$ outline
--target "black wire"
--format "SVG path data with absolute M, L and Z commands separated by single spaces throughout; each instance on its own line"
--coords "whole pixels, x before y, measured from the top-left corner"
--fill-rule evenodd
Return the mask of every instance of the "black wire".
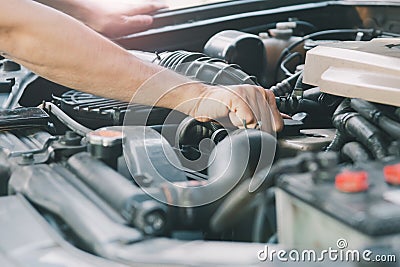
M 300 59 L 300 63 L 302 59 L 302 55 L 298 52 L 293 52 L 295 53 L 292 53 L 285 58 L 280 65 L 281 70 L 288 76 L 292 76 L 294 74 L 288 70 L 286 66 L 287 63 L 293 59 L 297 57 Z
M 361 32 L 366 34 L 373 35 L 376 31 L 373 29 L 334 29 L 332 30 L 326 30 L 312 33 L 305 36 L 300 40 L 293 43 L 287 47 L 284 51 L 287 50 L 286 54 L 287 53 L 288 53 L 297 46 L 306 40 L 312 38 L 317 37 L 322 35 L 341 34 L 352 33 L 356 33 Z
M 307 35 L 303 37 L 299 40 L 295 42 L 294 42 L 282 51 L 278 60 L 278 67 L 282 63 L 283 59 L 296 47 L 303 42 L 308 39 L 324 35 L 338 34 L 355 33 L 361 32 L 366 34 L 373 35 L 378 32 L 374 29 L 335 29 L 331 30 L 326 30 L 312 33 Z M 275 77 L 279 76 L 278 75 L 278 68 L 277 68 L 275 73 Z M 384 33 L 382 32 L 381 31 L 380 35 Z M 386 33 L 384 34 L 388 34 L 390 33 Z
M 294 23 L 295 21 L 297 25 L 299 25 L 307 27 L 314 31 L 316 31 L 319 29 L 316 26 L 309 22 L 305 21 L 298 20 L 300 21 L 295 20 Z

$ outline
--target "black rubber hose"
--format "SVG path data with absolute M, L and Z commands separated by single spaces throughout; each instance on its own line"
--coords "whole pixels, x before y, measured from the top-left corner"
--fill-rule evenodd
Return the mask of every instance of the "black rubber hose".
M 397 122 L 391 119 L 384 115 L 382 115 L 379 119 L 378 125 L 387 133 L 391 136 L 396 139 L 400 139 L 400 123 Z
M 239 220 L 241 216 L 238 216 L 240 212 L 250 205 L 250 204 L 254 199 L 256 194 L 263 190 L 272 186 L 275 182 L 275 176 L 280 167 L 272 167 L 271 170 L 266 177 L 262 186 L 256 192 L 250 193 L 249 188 L 251 183 L 251 179 L 247 179 L 244 181 L 232 191 L 218 208 L 216 212 L 212 216 L 210 220 L 210 225 L 211 229 L 215 232 L 221 232 L 235 224 Z
M 68 167 L 78 178 L 92 189 L 99 196 L 120 214 L 123 218 L 127 220 L 129 224 L 149 235 L 158 235 L 164 233 L 168 227 L 168 211 L 166 205 L 154 199 L 147 195 L 138 187 L 114 170 L 110 168 L 102 162 L 94 158 L 86 152 L 81 152 L 68 159 Z M 156 224 L 153 220 L 154 219 L 160 223 Z
M 342 148 L 341 152 L 342 154 L 352 160 L 352 162 L 356 163 L 357 162 L 361 162 L 370 160 L 370 157 L 368 152 L 360 143 L 356 142 L 350 142 L 346 144 Z
M 369 102 L 361 99 L 351 99 L 351 107 L 355 110 L 361 115 L 365 118 L 378 125 L 387 133 L 391 136 L 397 139 L 400 139 L 400 123 L 391 119 L 382 113 L 376 106 Z
M 230 193 L 212 216 L 210 220 L 210 228 L 215 232 L 221 232 L 233 225 L 240 219 L 240 212 L 251 205 L 256 195 L 263 192 L 276 184 L 276 178 L 283 174 L 296 173 L 301 173 L 313 171 L 336 165 L 337 161 L 336 153 L 322 153 L 318 154 L 310 153 L 302 153 L 293 158 L 280 160 L 273 165 L 269 170 L 265 169 L 254 174 L 253 179 L 264 182 L 254 191 L 250 191 L 251 179 L 246 179 Z
M 297 99 L 296 97 L 293 97 L 289 98 L 277 98 L 276 100 L 278 109 L 282 112 L 288 114 L 294 114 L 300 112 L 306 112 L 310 114 L 312 114 L 327 115 L 326 110 L 324 107 L 317 102 L 307 99 Z
M 341 131 L 346 132 L 353 136 L 370 150 L 374 157 L 378 159 L 382 159 L 387 156 L 386 145 L 381 131 L 375 126 L 359 114 L 355 112 L 350 112 L 335 116 L 333 122 L 334 126 Z
M 294 87 L 294 91 L 304 91 L 304 87 L 303 80 L 304 73 L 302 71 L 301 73 L 297 79 Z
M 398 116 L 396 117 L 400 119 L 400 108 L 397 108 L 395 111 L 395 115 Z
M 298 103 L 299 104 L 296 111 L 295 110 L 296 113 L 301 112 L 306 112 L 310 114 L 319 114 L 319 116 L 326 115 L 328 115 L 325 113 L 326 109 L 317 102 L 311 100 L 305 99 L 300 99 Z
M 338 130 L 337 129 L 334 138 L 325 151 L 335 151 L 337 152 L 341 150 L 341 148 L 352 138 L 347 134 L 343 133 Z
M 353 110 L 350 105 L 350 99 L 344 99 L 339 105 L 336 109 L 333 115 L 333 119 L 338 116 L 338 115 L 343 114 L 350 112 L 354 111 Z
M 371 153 L 376 159 L 381 159 L 387 156 L 386 142 L 384 140 L 383 133 L 375 126 L 359 114 L 354 111 L 351 106 L 351 99 L 345 99 L 341 103 L 336 110 L 333 115 L 333 124 L 338 130 L 341 133 L 349 135 L 353 137 L 358 141 L 362 143 Z M 337 148 L 341 149 L 336 144 L 335 150 L 331 149 L 331 150 L 336 151 Z
M 285 96 L 292 93 L 292 92 L 294 88 L 291 83 L 296 79 L 297 81 L 298 77 L 302 74 L 302 71 L 296 73 L 280 82 L 270 88 L 270 89 L 274 94 L 275 96 L 280 97 Z
M 338 127 L 335 128 L 337 128 L 335 136 L 333 140 L 329 146 L 327 147 L 326 151 L 340 151 L 342 147 L 350 138 L 349 133 L 348 135 L 345 131 L 341 131 Z M 345 99 L 339 105 L 334 112 L 332 120 L 334 121 L 336 117 L 342 114 L 349 112 L 353 111 L 352 110 L 350 106 L 350 99 Z
M 319 87 L 314 87 L 304 92 L 303 97 L 304 99 L 308 99 L 313 101 L 318 102 L 319 97 L 321 96 L 322 92 L 321 92 Z
M 217 211 L 213 214 L 210 220 L 210 226 L 213 231 L 218 233 L 223 231 L 234 225 L 239 220 L 241 216 L 238 216 L 238 213 L 244 210 L 254 199 L 254 194 L 249 193 L 248 190 L 251 180 L 247 179 L 234 189 L 228 197 L 224 201 L 220 206 Z

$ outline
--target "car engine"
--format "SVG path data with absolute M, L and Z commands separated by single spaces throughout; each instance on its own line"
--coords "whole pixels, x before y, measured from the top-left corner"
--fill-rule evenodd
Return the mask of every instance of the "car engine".
M 322 1 L 267 9 L 243 6 L 245 12 L 236 16 L 224 14 L 226 21 L 214 24 L 206 17 L 190 22 L 180 22 L 166 27 L 162 13 L 155 20 L 157 29 L 114 40 L 143 61 L 152 62 L 198 81 L 221 86 L 248 84 L 259 85 L 274 93 L 279 111 L 291 117 L 284 120 L 284 129 L 275 135 L 251 128 L 226 128 L 215 122 L 200 122 L 176 111 L 108 99 L 67 88 L 39 77 L 23 66 L 4 58 L 0 62 L 0 149 L 0 266 L 266 266 L 280 266 L 286 263 L 269 257 L 266 246 L 271 250 L 289 249 L 321 251 L 328 248 L 362 250 L 396 259 L 400 246 L 400 29 L 398 2 Z M 198 43 L 189 43 L 187 37 L 178 38 L 177 30 L 203 21 L 204 32 L 198 35 Z M 371 266 L 364 262 L 331 262 L 314 260 L 298 265 L 305 266 Z M 322 19 L 320 12 L 343 13 L 348 19 L 335 18 Z M 159 44 L 143 45 L 157 36 L 168 36 Z M 189 12 L 204 12 L 193 7 Z M 180 12 L 175 18 L 185 20 Z

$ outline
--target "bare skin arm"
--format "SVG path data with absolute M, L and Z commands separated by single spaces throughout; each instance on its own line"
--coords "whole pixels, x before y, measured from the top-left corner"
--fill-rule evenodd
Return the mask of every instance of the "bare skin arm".
M 39 75 L 65 86 L 101 96 L 125 101 L 129 101 L 139 88 L 147 79 L 163 70 L 161 67 L 141 61 L 123 49 L 69 16 L 50 8 L 29 0 L 0 0 L 1 5 L 0 14 L 0 49 L 4 55 L 27 67 Z M 170 108 L 176 108 L 180 111 L 197 118 L 216 119 L 227 115 L 235 125 L 240 126 L 244 118 L 248 124 L 257 122 L 261 118 L 267 122 L 266 130 L 270 130 L 274 121 L 276 130 L 282 129 L 282 119 L 276 107 L 274 98 L 272 93 L 256 86 L 232 86 L 228 90 L 218 87 L 199 84 L 185 84 L 190 80 L 171 71 L 163 71 L 164 80 L 154 84 L 151 91 L 142 92 L 138 103 L 147 104 L 153 104 L 152 99 L 154 95 L 164 96 L 157 102 L 157 105 Z M 166 95 L 168 84 L 184 84 Z M 270 106 L 272 113 L 266 108 Z

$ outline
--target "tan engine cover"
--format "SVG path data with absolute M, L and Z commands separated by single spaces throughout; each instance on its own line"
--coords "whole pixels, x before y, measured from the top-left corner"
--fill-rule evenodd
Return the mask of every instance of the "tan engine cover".
M 306 63 L 303 81 L 308 84 L 319 86 L 322 92 L 353 98 L 359 98 L 378 103 L 400 106 L 400 38 L 379 38 L 367 42 L 363 41 L 357 41 L 335 42 L 319 46 L 309 51 L 306 56 Z

